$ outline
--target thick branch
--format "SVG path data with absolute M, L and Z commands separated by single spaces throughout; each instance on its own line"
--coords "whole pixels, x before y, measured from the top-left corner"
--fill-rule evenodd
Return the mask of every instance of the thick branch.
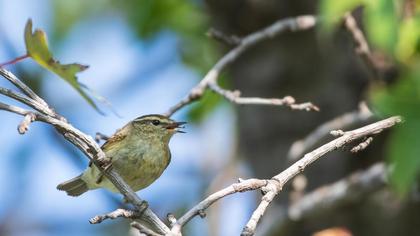
M 316 17 L 309 15 L 304 15 L 280 20 L 269 26 L 263 29 L 249 35 L 241 39 L 240 43 L 234 48 L 222 57 L 196 86 L 190 90 L 187 96 L 178 103 L 169 109 L 164 115 L 170 116 L 183 107 L 201 98 L 206 90 L 206 89 L 210 89 L 214 91 L 214 89 L 208 87 L 212 84 L 215 85 L 221 72 L 225 68 L 238 58 L 241 54 L 251 47 L 262 41 L 272 38 L 286 31 L 300 31 L 309 29 L 314 27 L 316 23 Z M 262 103 L 253 103 L 257 105 Z M 269 104 L 272 105 L 279 105 L 277 104 Z

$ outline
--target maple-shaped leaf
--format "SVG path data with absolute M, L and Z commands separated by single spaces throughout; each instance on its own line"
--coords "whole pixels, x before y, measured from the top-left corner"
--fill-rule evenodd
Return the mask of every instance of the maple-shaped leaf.
M 74 88 L 78 91 L 81 96 L 92 106 L 97 110 L 99 109 L 94 102 L 86 93 L 82 88 L 77 79 L 76 73 L 86 70 L 89 66 L 75 63 L 69 64 L 62 64 L 57 60 L 55 60 L 53 56 L 48 47 L 47 37 L 44 31 L 37 29 L 33 32 L 32 29 L 32 21 L 30 18 L 26 23 L 24 36 L 27 54 L 40 65 L 48 70 L 49 70 L 65 80 Z

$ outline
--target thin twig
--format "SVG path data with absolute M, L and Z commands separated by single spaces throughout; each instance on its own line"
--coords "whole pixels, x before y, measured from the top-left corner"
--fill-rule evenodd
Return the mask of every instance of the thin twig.
M 350 150 L 352 153 L 356 153 L 367 148 L 367 147 L 373 140 L 373 138 L 372 137 L 368 137 L 367 139 L 360 143 L 356 146 L 354 147 Z
M 215 83 L 211 83 L 207 86 L 213 91 L 217 93 L 229 101 L 235 104 L 244 105 L 266 105 L 285 106 L 289 107 L 293 110 L 302 110 L 311 111 L 309 110 L 319 111 L 318 107 L 309 102 L 309 103 L 296 104 L 294 98 L 290 96 L 287 96 L 281 99 L 277 98 L 270 98 L 248 97 L 241 97 L 240 91 L 232 91 L 223 89 Z
M 231 46 L 235 46 L 240 44 L 241 42 L 241 38 L 235 35 L 227 35 L 220 31 L 213 28 L 209 28 L 211 29 L 205 34 L 209 37 L 213 38 L 226 44 Z
M 97 224 L 107 219 L 115 219 L 119 217 L 127 218 L 130 219 L 134 219 L 139 218 L 140 214 L 138 212 L 130 210 L 119 208 L 121 209 L 117 209 L 112 212 L 106 214 L 100 215 L 98 215 L 90 219 L 89 222 L 92 224 Z
M 316 23 L 316 17 L 311 15 L 304 15 L 280 20 L 269 26 L 263 29 L 253 33 L 241 39 L 241 43 L 226 54 L 212 67 L 201 81 L 193 88 L 189 92 L 187 96 L 167 111 L 165 115 L 169 117 L 183 107 L 201 98 L 206 90 L 209 89 L 209 85 L 216 84 L 219 76 L 223 69 L 225 68 L 238 58 L 241 54 L 251 47 L 265 40 L 270 39 L 286 31 L 292 31 L 292 32 L 305 30 L 313 28 Z M 276 105 L 275 103 L 270 105 Z
M 13 84 L 25 94 L 30 98 L 31 98 L 44 106 L 51 111 L 48 112 L 48 115 L 53 115 L 54 113 L 49 107 L 47 103 L 34 92 L 24 83 L 17 78 L 14 74 L 8 71 L 3 68 L 0 68 L 0 75 L 7 79 L 9 81 Z
M 352 112 L 346 113 L 326 122 L 319 126 L 317 128 L 304 138 L 293 143 L 288 153 L 288 160 L 295 160 L 303 155 L 307 151 L 319 142 L 324 138 L 332 131 L 340 130 L 348 128 L 353 125 L 368 121 L 373 117 L 373 115 L 368 108 L 366 104 L 363 101 L 359 106 L 358 110 Z
M 194 217 L 198 215 L 205 210 L 211 205 L 218 200 L 224 197 L 235 193 L 242 192 L 259 189 L 267 184 L 267 180 L 252 179 L 248 179 L 242 181 L 238 183 L 233 184 L 227 187 L 212 194 L 192 208 L 181 217 L 177 221 L 172 227 L 171 232 L 176 235 L 180 233 L 182 227 L 187 223 Z
M 106 135 L 99 132 L 98 131 L 95 135 L 95 140 L 98 144 L 101 140 L 107 141 L 109 138 L 110 137 Z
M 375 63 L 375 60 L 372 54 L 365 36 L 364 35 L 362 31 L 358 26 L 356 21 L 352 14 L 348 12 L 348 13 L 345 14 L 344 19 L 344 23 L 345 27 L 347 30 L 352 36 L 353 41 L 355 44 L 355 51 L 362 59 L 373 77 L 373 79 L 378 79 L 379 77 L 379 72 L 377 67 Z
M 22 121 L 19 125 L 18 128 L 18 132 L 21 134 L 25 134 L 29 129 L 29 125 L 36 119 L 36 115 L 32 113 L 29 113 L 25 115 L 23 120 Z
M 0 88 L 0 94 L 2 94 L 13 99 L 31 107 L 36 110 L 42 113 L 51 115 L 53 114 L 51 110 L 48 107 L 46 110 L 45 105 L 41 104 L 37 101 L 27 97 L 26 95 L 13 91 L 13 90 L 1 87 Z

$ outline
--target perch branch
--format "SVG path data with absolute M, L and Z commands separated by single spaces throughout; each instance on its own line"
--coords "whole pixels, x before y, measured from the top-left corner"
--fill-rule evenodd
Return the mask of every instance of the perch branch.
M 5 95 L 15 99 L 24 103 L 28 103 L 39 112 L 30 111 L 16 106 L 0 103 L 0 109 L 15 113 L 27 117 L 30 115 L 30 121 L 40 121 L 51 125 L 69 141 L 82 151 L 115 186 L 124 196 L 139 212 L 143 212 L 142 219 L 155 227 L 160 232 L 165 233 L 169 232 L 169 228 L 149 209 L 145 207 L 145 202 L 139 198 L 117 173 L 112 168 L 104 169 L 104 164 L 106 164 L 108 160 L 98 144 L 89 136 L 74 127 L 61 116 L 53 111 L 44 100 L 37 95 L 28 87 L 10 72 L 0 67 L 0 75 L 1 75 L 12 83 L 24 93 L 27 97 L 23 101 L 23 95 L 16 97 L 15 94 L 3 93 Z M 34 107 L 34 104 L 41 107 Z
M 316 23 L 316 17 L 309 15 L 304 15 L 280 20 L 269 26 L 263 29 L 253 33 L 241 39 L 240 43 L 234 48 L 222 57 L 208 72 L 205 76 L 195 87 L 191 89 L 186 97 L 168 110 L 165 114 L 167 116 L 171 116 L 180 109 L 189 104 L 200 99 L 206 90 L 208 89 L 218 93 L 218 86 L 216 86 L 218 78 L 223 69 L 224 69 L 239 57 L 244 52 L 251 47 L 262 41 L 273 38 L 281 33 L 288 31 L 300 31 L 309 29 L 314 27 Z M 263 104 L 267 105 L 267 99 L 259 98 L 264 100 Z M 308 109 L 305 107 L 313 107 L 306 105 L 303 109 Z M 272 103 L 269 105 L 280 105 Z M 260 103 L 252 103 L 255 104 L 262 104 Z

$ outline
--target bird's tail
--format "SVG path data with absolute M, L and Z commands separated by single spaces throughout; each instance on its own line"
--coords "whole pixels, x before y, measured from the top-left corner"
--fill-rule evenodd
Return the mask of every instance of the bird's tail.
M 89 190 L 87 185 L 85 181 L 81 179 L 82 175 L 80 175 L 76 177 L 62 183 L 57 186 L 58 191 L 59 190 L 66 191 L 66 193 L 70 196 L 78 196 Z

